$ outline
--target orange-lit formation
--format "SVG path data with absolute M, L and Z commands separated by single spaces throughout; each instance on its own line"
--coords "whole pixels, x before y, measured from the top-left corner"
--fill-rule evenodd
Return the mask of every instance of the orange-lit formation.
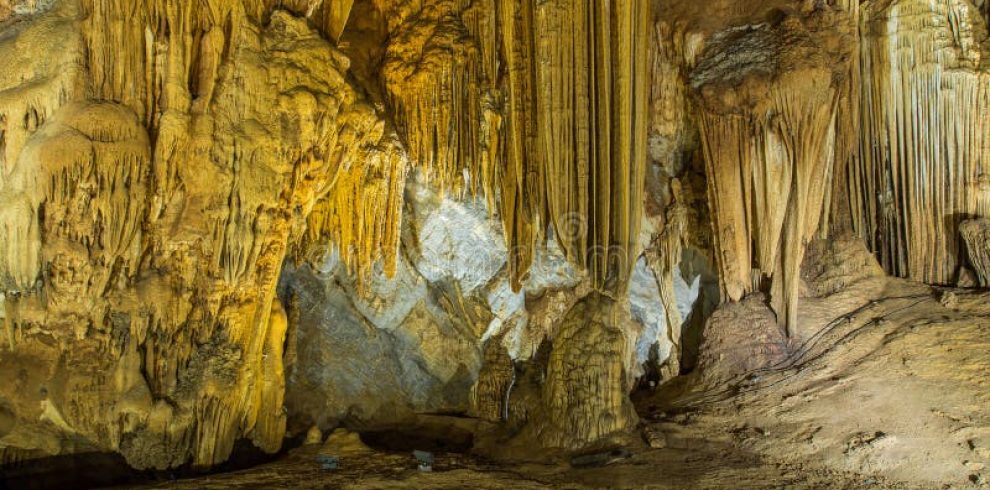
M 384 431 L 426 430 L 473 442 L 477 452 L 494 459 L 566 453 L 575 467 L 615 464 L 633 447 L 655 452 L 728 433 L 732 447 L 796 465 L 811 460 L 856 481 L 871 467 L 893 482 L 960 483 L 934 467 L 965 460 L 963 483 L 990 482 L 990 414 L 986 409 L 985 289 L 990 283 L 990 34 L 990 1 L 974 0 L 0 0 L 0 380 L 0 466 L 91 452 L 117 453 L 135 469 L 212 468 L 232 458 L 242 440 L 269 454 L 300 438 L 319 445 L 326 430 L 344 454 L 375 455 Z M 827 419 L 825 413 L 853 406 L 829 382 L 881 401 L 887 386 L 904 386 L 900 403 L 863 402 L 889 418 L 874 431 L 864 418 Z M 946 406 L 925 405 L 911 394 L 938 389 Z M 919 440 L 931 441 L 928 463 L 909 456 Z M 782 428 L 753 429 L 771 411 Z M 558 475 L 540 477 L 555 484 L 574 483 Z M 375 433 L 364 440 L 342 428 Z M 823 485 L 810 477 L 789 484 Z

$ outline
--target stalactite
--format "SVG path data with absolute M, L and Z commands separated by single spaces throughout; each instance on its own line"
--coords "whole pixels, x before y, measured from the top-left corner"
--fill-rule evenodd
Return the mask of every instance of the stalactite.
M 494 76 L 490 52 L 483 58 L 479 51 L 479 44 L 467 29 L 461 15 L 463 6 L 453 0 L 430 0 L 414 13 L 406 13 L 401 3 L 386 10 L 386 18 L 393 19 L 400 15 L 402 20 L 392 30 L 381 72 L 390 105 L 394 108 L 397 125 L 404 136 L 411 161 L 423 168 L 427 176 L 441 186 L 457 193 L 482 190 L 481 183 L 492 181 L 494 172 L 492 157 L 498 146 L 499 119 L 492 114 L 494 94 L 488 89 Z M 483 17 L 494 14 L 494 9 L 476 9 L 471 23 L 477 30 L 490 21 Z M 491 45 L 490 39 L 482 45 Z
M 100 296 L 123 277 L 131 277 L 138 268 L 142 221 L 145 216 L 149 184 L 150 148 L 147 134 L 132 112 L 116 104 L 73 104 L 63 108 L 44 129 L 35 145 L 29 145 L 21 155 L 41 166 L 31 171 L 36 181 L 29 186 L 41 192 L 33 204 L 39 216 L 44 205 L 44 219 L 39 231 L 44 238 L 42 259 L 46 270 L 45 289 L 54 311 L 58 311 L 57 306 L 75 308 L 80 299 Z
M 647 150 L 650 3 L 632 0 L 475 1 L 429 0 L 421 2 L 376 2 L 391 33 L 382 69 L 383 84 L 411 159 L 435 183 L 456 193 L 481 192 L 501 219 L 509 254 L 509 273 L 514 289 L 520 289 L 539 247 L 553 237 L 571 261 L 588 270 L 595 288 L 616 295 L 625 291 L 629 275 L 638 257 Z M 552 355 L 561 362 L 554 369 L 555 382 L 542 397 L 553 420 L 572 407 L 582 415 L 546 429 L 544 444 L 579 447 L 606 437 L 631 423 L 623 388 L 589 395 L 585 378 L 572 379 L 572 372 L 590 356 L 605 359 L 628 350 L 629 339 L 611 317 L 606 334 L 600 333 L 599 322 L 572 333 L 577 340 L 555 344 Z M 504 371 L 499 370 L 495 380 L 480 387 L 478 407 L 487 417 L 502 417 Z M 629 363 L 627 358 L 590 363 L 611 379 L 623 379 Z M 334 206 L 314 214 L 315 221 L 326 221 Z
M 388 20 L 391 38 L 382 72 L 390 103 L 398 112 L 398 124 L 406 140 L 411 159 L 426 170 L 427 176 L 447 189 L 483 192 L 501 216 L 510 252 L 510 269 L 517 289 L 550 226 L 571 260 L 591 270 L 599 289 L 622 290 L 636 256 L 646 156 L 647 90 L 650 71 L 647 62 L 649 3 L 624 0 L 530 2 L 514 0 L 467 2 L 430 0 L 417 10 L 404 3 L 377 2 Z M 499 52 L 505 64 L 499 85 Z
M 395 273 L 397 248 L 401 223 L 403 191 L 407 170 L 405 156 L 398 151 L 398 144 L 393 141 L 388 141 L 366 153 L 366 157 L 353 162 L 347 168 L 339 171 L 326 198 L 317 202 L 308 219 L 307 240 L 312 243 L 319 243 L 322 238 L 328 238 L 340 251 L 342 260 L 359 280 L 366 280 L 373 271 L 372 266 L 382 258 L 386 275 L 390 277 Z
M 716 244 L 716 258 L 720 269 L 724 300 L 738 301 L 747 293 L 764 288 L 764 282 L 772 279 L 771 298 L 780 323 L 794 328 L 800 285 L 800 266 L 807 243 L 815 236 L 826 208 L 824 200 L 831 187 L 831 171 L 834 157 L 837 104 L 849 60 L 846 43 L 828 38 L 848 31 L 848 18 L 830 10 L 817 10 L 806 14 L 792 13 L 776 24 L 733 29 L 714 36 L 691 77 L 691 85 L 698 100 Z
M 501 199 L 506 238 L 511 251 L 510 265 L 516 285 L 530 265 L 533 244 L 544 238 L 544 228 L 550 225 L 569 259 L 590 269 L 595 286 L 607 290 L 623 290 L 637 253 L 646 158 L 648 63 L 646 46 L 649 36 L 650 7 L 647 2 L 562 0 L 537 4 L 505 0 L 501 1 L 503 51 L 508 77 L 506 92 L 507 116 Z
M 305 17 L 315 24 L 322 33 L 335 42 L 339 41 L 348 21 L 355 0 L 266 0 L 268 8 L 277 7 L 286 9 L 298 15 Z
M 862 79 L 861 66 L 858 59 L 860 38 L 857 34 L 846 38 L 851 44 L 853 61 L 848 64 L 848 70 L 843 78 L 837 107 L 836 126 L 835 161 L 833 171 L 832 186 L 827 192 L 825 202 L 825 216 L 823 216 L 821 230 L 823 238 L 834 235 L 844 235 L 855 230 L 865 229 L 862 223 L 867 209 L 871 205 L 870 192 L 863 187 L 866 183 L 860 174 L 861 169 L 860 150 L 861 91 Z M 836 7 L 848 15 L 855 32 L 860 22 L 860 2 L 856 0 L 834 0 Z M 872 238 L 863 236 L 868 242 Z
M 862 101 L 861 161 L 851 178 L 861 181 L 862 216 L 854 222 L 860 235 L 868 239 L 888 273 L 929 283 L 946 284 L 954 282 L 962 254 L 958 231 L 960 222 L 970 216 L 986 216 L 990 210 L 990 142 L 990 120 L 985 116 L 990 107 L 990 72 L 985 67 L 984 42 L 987 38 L 986 23 L 971 2 L 964 0 L 939 1 L 902 0 L 894 1 L 871 1 L 863 4 L 861 29 Z
M 81 65 L 84 49 L 72 19 L 79 12 L 71 2 L 65 2 L 56 9 L 43 15 L 35 22 L 27 26 L 16 36 L 0 38 L 0 52 L 5 53 L 4 63 L 7 68 L 0 70 L 0 198 L 4 204 L 0 210 L 0 286 L 7 289 L 25 291 L 35 289 L 41 266 L 41 233 L 38 223 L 38 205 L 43 198 L 41 188 L 34 188 L 33 162 L 20 154 L 31 139 L 60 108 L 83 93 L 83 74 Z M 44 42 L 61 47 L 38 63 L 36 54 L 21 47 Z M 22 66 L 35 66 L 30 72 L 12 68 Z
M 482 367 L 478 374 L 478 379 L 471 391 L 471 408 L 470 412 L 473 416 L 491 421 L 506 421 L 510 417 L 506 412 L 509 404 L 515 376 L 515 369 L 513 360 L 503 344 L 504 334 L 495 337 L 489 338 L 484 348 L 484 357 Z

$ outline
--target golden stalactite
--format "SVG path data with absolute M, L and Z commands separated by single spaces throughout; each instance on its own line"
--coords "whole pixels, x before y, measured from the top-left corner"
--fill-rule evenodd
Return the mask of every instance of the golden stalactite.
M 332 185 L 332 191 L 316 203 L 308 217 L 306 240 L 311 243 L 324 243 L 327 238 L 339 251 L 343 262 L 361 284 L 371 276 L 373 265 L 382 260 L 385 274 L 392 278 L 396 269 L 396 255 L 402 217 L 403 192 L 407 168 L 405 157 L 396 143 L 392 142 L 367 154 L 364 159 L 352 162 L 347 168 L 340 170 Z
M 33 138 L 60 109 L 85 94 L 82 64 L 84 47 L 72 23 L 64 19 L 78 15 L 77 7 L 70 3 L 58 5 L 58 10 L 21 29 L 19 36 L 9 36 L 0 40 L 0 52 L 5 53 L 4 61 L 5 69 L 0 70 L 0 197 L 4 204 L 0 208 L 0 264 L 0 284 L 10 291 L 27 291 L 35 288 L 42 265 L 41 248 L 41 229 L 38 217 L 38 206 L 45 196 L 41 188 L 42 176 L 32 173 L 36 163 L 22 155 Z M 10 69 L 10 67 L 30 66 L 38 55 L 22 46 L 49 41 L 61 47 L 44 56 L 45 65 L 29 70 Z
M 150 125 L 156 125 L 161 111 L 187 111 L 196 98 L 209 100 L 219 61 L 231 50 L 230 40 L 238 34 L 234 30 L 245 27 L 244 20 L 264 24 L 275 9 L 283 9 L 306 18 L 324 35 L 335 41 L 340 37 L 348 19 L 353 0 L 208 0 L 189 1 L 169 0 L 79 0 L 84 21 L 83 32 L 88 50 L 90 73 L 91 96 L 96 99 L 117 101 L 129 106 Z
M 479 63 L 478 48 L 461 20 L 459 7 L 456 2 L 438 0 L 427 4 L 392 31 L 381 72 L 388 100 L 412 161 L 423 169 L 428 177 L 443 187 L 460 194 L 470 185 L 466 173 L 475 176 L 486 175 L 485 148 L 496 144 L 492 139 L 498 131 L 487 131 L 488 139 L 482 140 L 484 117 L 484 76 Z
M 267 0 L 268 7 L 284 8 L 298 15 L 302 15 L 315 24 L 320 31 L 333 41 L 338 42 L 348 22 L 355 0 Z
M 376 2 L 386 18 L 391 34 L 382 71 L 383 81 L 411 159 L 434 183 L 455 193 L 482 192 L 502 220 L 509 252 L 512 283 L 518 290 L 538 247 L 553 233 L 573 262 L 589 269 L 596 285 L 603 290 L 622 290 L 636 258 L 646 160 L 646 136 L 650 70 L 648 62 L 650 3 L 630 0 L 555 1 L 489 0 L 475 1 L 431 0 L 419 2 Z
M 836 117 L 836 139 L 832 186 L 826 196 L 826 215 L 822 217 L 821 237 L 849 234 L 859 228 L 854 222 L 871 203 L 863 200 L 860 154 L 860 133 L 862 72 L 858 57 L 860 38 L 857 34 L 846 39 L 852 44 L 853 60 L 848 64 L 847 73 L 843 78 L 844 82 L 841 86 Z M 858 29 L 860 21 L 860 2 L 856 0 L 834 0 L 835 5 L 849 16 L 849 20 L 854 29 Z
M 623 291 L 636 259 L 646 161 L 647 100 L 650 69 L 647 62 L 650 17 L 649 2 L 565 0 L 535 4 L 525 1 L 503 0 L 501 4 L 503 51 L 507 70 L 505 144 L 502 167 L 501 200 L 506 239 L 510 252 L 510 265 L 514 286 L 518 287 L 532 260 L 533 247 L 545 238 L 545 229 L 549 226 L 571 261 L 588 268 L 594 284 L 602 290 Z

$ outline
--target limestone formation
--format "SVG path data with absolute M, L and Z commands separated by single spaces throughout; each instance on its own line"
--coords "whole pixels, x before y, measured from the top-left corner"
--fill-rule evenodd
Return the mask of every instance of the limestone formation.
M 410 148 L 410 155 L 432 177 L 455 189 L 483 190 L 491 204 L 497 201 L 511 255 L 510 266 L 516 290 L 534 258 L 534 247 L 546 240 L 546 228 L 551 226 L 569 258 L 591 270 L 596 286 L 622 291 L 636 256 L 646 152 L 647 52 L 649 3 L 629 0 L 527 2 L 515 0 L 481 1 L 462 9 L 451 0 L 431 0 L 414 13 L 402 1 L 383 9 L 393 30 L 383 67 L 384 80 Z M 498 84 L 498 58 L 504 59 L 504 83 Z
M 682 349 L 682 331 L 683 318 L 678 308 L 675 286 L 675 278 L 682 255 L 684 239 L 686 235 L 685 228 L 687 224 L 686 211 L 680 184 L 676 179 L 672 184 L 673 200 L 667 207 L 663 232 L 659 234 L 646 252 L 650 267 L 656 278 L 657 286 L 665 317 L 666 330 L 672 351 L 668 356 L 664 369 L 663 378 L 669 380 L 679 375 L 681 367 Z
M 892 301 L 919 319 L 898 336 L 951 314 L 961 323 L 983 314 L 980 293 L 946 285 L 990 287 L 987 224 L 990 189 L 990 0 L 0 0 L 0 380 L 0 466 L 80 454 L 118 454 L 135 469 L 211 468 L 236 457 L 246 442 L 273 455 L 289 442 L 332 435 L 327 447 L 377 455 L 356 430 L 469 430 L 480 451 L 493 458 L 515 450 L 545 458 L 627 443 L 641 416 L 654 418 L 653 401 L 635 407 L 631 397 L 717 396 L 698 390 L 738 391 L 799 365 L 810 351 L 844 360 L 821 341 L 860 359 L 897 339 L 877 339 L 872 332 L 892 331 L 876 305 Z M 683 442 L 674 430 L 647 428 L 648 439 L 671 448 Z M 729 433 L 744 438 L 761 433 L 746 425 Z M 977 339 L 982 322 L 972 321 L 966 335 Z M 906 363 L 907 355 L 862 364 Z
M 698 372 L 708 386 L 719 386 L 732 379 L 763 368 L 769 368 L 786 359 L 788 352 L 788 338 L 777 324 L 773 312 L 766 304 L 765 298 L 759 293 L 748 297 L 740 302 L 727 305 L 713 314 L 706 326 L 706 336 L 701 356 L 698 362 Z M 745 336 L 740 337 L 735 334 L 738 325 L 747 325 L 748 330 Z
M 961 220 L 985 214 L 984 153 L 984 108 L 986 30 L 985 3 L 943 2 L 768 2 L 755 7 L 744 3 L 716 2 L 702 10 L 678 1 L 660 2 L 654 72 L 652 140 L 654 158 L 670 165 L 697 151 L 691 135 L 701 131 L 715 243 L 712 249 L 719 264 L 724 300 L 739 300 L 751 291 L 766 291 L 782 325 L 795 319 L 800 286 L 799 269 L 807 243 L 814 237 L 853 230 L 868 243 L 888 272 L 934 284 L 954 283 L 967 266 L 958 236 Z M 695 94 L 696 105 L 684 104 L 684 86 Z
M 294 407 L 288 430 L 300 434 L 313 424 L 326 429 L 341 423 L 367 427 L 400 425 L 428 413 L 466 413 L 489 421 L 518 423 L 540 407 L 543 396 L 528 397 L 522 381 L 524 366 L 532 363 L 542 370 L 539 348 L 557 338 L 565 318 L 591 292 L 586 275 L 570 265 L 556 247 L 538 255 L 521 292 L 514 294 L 506 265 L 508 256 L 500 226 L 489 218 L 483 199 L 456 200 L 441 194 L 418 174 L 408 182 L 401 251 L 396 274 L 389 279 L 380 268 L 361 287 L 335 256 L 318 267 L 285 270 L 280 295 L 286 299 L 295 329 L 290 335 L 287 404 Z M 621 321 L 611 321 L 612 344 L 593 343 L 579 347 L 555 346 L 553 354 L 580 358 L 607 347 L 606 358 L 618 352 L 614 369 L 629 382 L 637 375 L 651 345 L 662 342 L 665 353 L 670 350 L 662 312 L 645 312 L 649 308 L 661 308 L 654 277 L 644 265 L 633 276 L 629 300 L 611 308 Z M 556 438 L 568 433 L 588 442 L 608 433 L 589 432 L 578 427 L 555 429 Z M 680 308 L 690 310 L 695 297 L 682 280 L 676 292 Z M 531 387 L 542 393 L 542 380 Z M 587 409 L 590 418 L 598 409 L 593 405 Z M 569 390 L 567 382 L 555 389 Z

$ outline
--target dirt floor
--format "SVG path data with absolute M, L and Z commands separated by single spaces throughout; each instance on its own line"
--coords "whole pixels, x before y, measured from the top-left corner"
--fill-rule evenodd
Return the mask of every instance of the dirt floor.
M 932 289 L 897 280 L 883 279 L 843 292 L 842 296 L 809 302 L 805 310 L 812 335 L 774 367 L 749 373 L 717 390 L 700 391 L 680 396 L 666 410 L 676 407 L 688 411 L 681 424 L 660 423 L 672 433 L 710 440 L 725 440 L 736 448 L 749 450 L 775 461 L 799 466 L 812 460 L 834 470 L 854 472 L 870 479 L 905 482 L 927 488 L 952 487 L 990 487 L 990 375 L 990 294 Z
M 279 461 L 243 471 L 192 479 L 163 482 L 149 488 L 208 489 L 235 488 L 342 488 L 365 489 L 403 488 L 478 489 L 511 488 L 525 489 L 536 488 L 785 488 L 861 488 L 866 482 L 856 475 L 795 464 L 773 463 L 729 445 L 686 439 L 679 442 L 692 446 L 688 449 L 655 449 L 636 451 L 627 459 L 602 467 L 575 469 L 569 465 L 491 464 L 464 455 L 438 455 L 433 473 L 422 473 L 416 470 L 416 462 L 411 455 L 382 453 L 340 458 L 340 470 L 323 471 L 317 462 L 318 448 L 301 448 Z M 894 487 L 878 483 L 876 488 L 913 488 L 906 486 Z

